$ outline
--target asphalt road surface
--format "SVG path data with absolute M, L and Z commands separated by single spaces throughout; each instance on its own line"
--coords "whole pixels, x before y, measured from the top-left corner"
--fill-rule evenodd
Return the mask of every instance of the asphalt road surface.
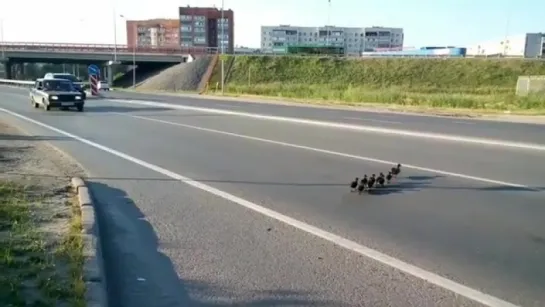
M 107 100 L 89 100 L 84 113 L 32 109 L 25 92 L 18 89 L 0 88 L 0 119 L 16 124 L 32 134 L 48 140 L 77 159 L 90 174 L 93 193 L 100 203 L 99 212 L 103 233 L 111 306 L 472 306 L 505 306 L 500 304 L 479 304 L 463 289 L 452 291 L 437 286 L 435 275 L 424 281 L 406 267 L 408 263 L 478 291 L 477 297 L 484 298 L 484 293 L 519 306 L 545 306 L 545 162 L 544 152 L 384 135 L 247 118 L 119 103 Z M 349 192 L 348 184 L 354 177 L 388 170 L 391 166 L 383 161 L 407 163 L 399 179 L 386 189 L 359 196 Z M 352 250 L 332 244 L 348 245 L 337 238 L 329 241 L 289 225 L 242 206 L 244 200 L 352 241 Z M 375 250 L 404 262 L 390 262 L 371 257 Z M 87 143 L 65 136 L 64 131 L 84 139 Z M 178 174 L 197 181 L 180 182 Z M 46 124 L 48 128 L 32 123 L 28 119 Z M 128 155 L 119 158 L 112 149 Z M 8 112 L 15 112 L 28 118 L 22 119 Z M 89 143 L 105 146 L 99 150 Z M 363 245 L 371 250 L 357 249 Z
M 111 98 L 148 100 L 193 106 L 204 106 L 221 109 L 232 110 L 243 110 L 247 112 L 270 115 L 339 122 L 360 125 L 377 126 L 394 129 L 402 129 L 440 133 L 499 139 L 531 143 L 545 144 L 545 125 L 535 124 L 486 121 L 452 117 L 441 117 L 370 112 L 344 110 L 328 108 L 320 108 L 305 106 L 288 106 L 279 104 L 261 103 L 253 103 L 229 100 L 208 99 L 170 96 L 164 95 L 135 93 L 119 91 L 113 91 L 103 94 Z

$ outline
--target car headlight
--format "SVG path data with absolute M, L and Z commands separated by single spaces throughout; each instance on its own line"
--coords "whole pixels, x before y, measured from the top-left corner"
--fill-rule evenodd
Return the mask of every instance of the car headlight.
M 53 100 L 57 100 L 58 98 L 58 96 L 50 96 L 50 99 Z
M 81 100 L 81 96 L 75 96 L 76 101 L 77 100 Z

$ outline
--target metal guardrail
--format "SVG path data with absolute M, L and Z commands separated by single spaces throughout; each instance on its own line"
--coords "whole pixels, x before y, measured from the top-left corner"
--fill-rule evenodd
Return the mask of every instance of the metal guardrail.
M 161 54 L 165 55 L 194 54 L 214 54 L 218 53 L 218 48 L 214 47 L 192 47 L 170 46 L 137 46 L 106 44 L 75 44 L 53 43 L 14 42 L 0 42 L 0 50 L 6 51 L 25 52 L 55 52 L 86 53 L 111 53 L 115 52 L 120 53 L 134 53 L 139 55 L 146 54 Z
M 0 80 L 0 85 L 4 85 L 20 87 L 26 87 L 30 88 L 31 87 L 35 84 L 35 81 L 23 80 L 2 79 L 1 79 Z M 83 87 L 84 89 L 89 86 L 89 82 L 82 82 Z
M 23 87 L 32 87 L 35 83 L 35 81 L 16 80 L 6 79 L 0 79 L 0 85 L 7 85 Z

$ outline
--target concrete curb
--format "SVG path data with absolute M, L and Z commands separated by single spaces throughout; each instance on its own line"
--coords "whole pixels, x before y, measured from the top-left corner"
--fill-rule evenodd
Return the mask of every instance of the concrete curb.
M 87 307 L 107 307 L 106 284 L 105 277 L 103 273 L 103 264 L 101 252 L 100 235 L 97 219 L 95 205 L 92 199 L 90 192 L 83 179 L 75 177 L 71 179 L 71 184 L 76 193 L 81 210 L 82 218 L 83 254 L 84 258 L 83 279 L 86 285 L 85 301 Z

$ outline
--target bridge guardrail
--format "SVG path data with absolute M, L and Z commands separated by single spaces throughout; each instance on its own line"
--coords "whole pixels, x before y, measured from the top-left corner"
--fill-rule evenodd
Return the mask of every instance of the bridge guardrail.
M 32 87 L 35 83 L 35 81 L 23 80 L 4 79 L 0 79 L 0 85 L 8 85 L 22 87 Z M 89 82 L 82 82 L 84 88 L 88 87 Z
M 0 85 L 8 85 L 24 87 L 32 87 L 35 83 L 35 81 L 18 80 L 6 79 L 0 79 Z
M 111 53 L 116 52 L 126 54 L 130 54 L 134 53 L 138 55 L 150 54 L 169 55 L 192 54 L 215 54 L 219 52 L 218 47 L 192 47 L 170 46 L 139 46 L 115 44 L 77 44 L 55 43 L 12 42 L 5 42 L 0 42 L 0 49 L 5 51 L 24 52 L 73 52 L 96 53 Z

